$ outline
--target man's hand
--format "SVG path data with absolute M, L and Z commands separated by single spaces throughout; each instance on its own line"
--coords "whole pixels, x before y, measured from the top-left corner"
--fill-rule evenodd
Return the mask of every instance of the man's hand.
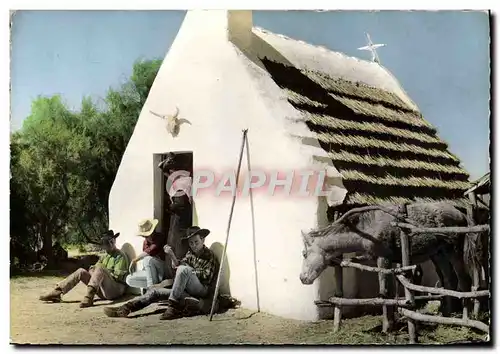
M 134 271 L 136 267 L 136 265 L 138 261 L 136 259 L 132 259 L 129 267 L 129 272 L 131 275 Z
M 175 258 L 175 255 L 172 248 L 168 245 L 165 245 L 163 248 L 165 253 L 173 258 Z
M 179 263 L 179 262 L 173 250 L 169 245 L 165 245 L 163 249 L 164 249 L 164 251 L 171 259 L 171 260 L 175 266 Z
M 91 270 L 95 270 L 97 268 L 102 267 L 102 264 L 98 263 L 95 264 L 90 266 L 89 271 Z

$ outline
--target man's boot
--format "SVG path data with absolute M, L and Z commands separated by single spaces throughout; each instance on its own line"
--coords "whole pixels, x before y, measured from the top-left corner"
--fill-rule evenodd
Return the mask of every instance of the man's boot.
M 91 286 L 88 286 L 87 289 L 87 293 L 83 299 L 80 304 L 80 308 L 84 308 L 93 306 L 93 301 L 95 296 L 98 290 Z
M 62 290 L 58 287 L 55 288 L 55 289 L 48 293 L 39 297 L 39 300 L 43 301 L 52 302 L 61 302 L 61 300 Z
M 175 319 L 180 318 L 182 317 L 181 308 L 180 304 L 176 301 L 170 299 L 169 298 L 167 307 L 164 313 L 161 315 L 160 320 L 171 320 Z
M 192 316 L 197 315 L 201 312 L 202 306 L 202 302 L 198 299 L 194 297 L 189 296 L 184 298 L 184 312 L 186 316 Z
M 109 317 L 122 317 L 126 318 L 132 311 L 132 309 L 130 305 L 124 304 L 124 305 L 117 307 L 105 307 L 104 309 L 104 313 Z

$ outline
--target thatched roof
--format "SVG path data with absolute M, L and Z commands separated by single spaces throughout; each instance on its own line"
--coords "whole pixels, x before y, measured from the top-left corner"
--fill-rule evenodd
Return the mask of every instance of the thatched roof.
M 490 194 L 491 183 L 490 178 L 490 173 L 487 173 L 480 178 L 473 182 L 472 183 L 473 186 L 465 192 L 464 191 L 464 195 L 466 195 L 473 192 L 478 195 Z
M 440 139 L 434 127 L 423 118 L 422 114 L 395 94 L 383 89 L 329 75 L 317 70 L 282 64 L 266 58 L 261 58 L 263 64 L 274 80 L 283 90 L 290 104 L 299 111 L 310 130 L 314 132 L 322 147 L 328 154 L 334 165 L 342 175 L 344 185 L 348 191 L 344 204 L 349 206 L 371 204 L 410 202 L 414 200 L 449 200 L 461 206 L 465 205 L 463 194 L 472 185 L 468 181 L 469 175 L 460 165 L 460 160 L 448 150 L 448 145 Z

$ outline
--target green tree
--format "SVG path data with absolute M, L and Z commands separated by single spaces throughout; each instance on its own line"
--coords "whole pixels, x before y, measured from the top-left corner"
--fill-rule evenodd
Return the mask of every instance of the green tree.
M 50 262 L 52 258 L 52 240 L 63 238 L 67 229 L 65 221 L 70 211 L 68 206 L 71 195 L 86 182 L 78 179 L 73 173 L 78 167 L 82 152 L 89 148 L 91 142 L 72 132 L 78 117 L 67 109 L 58 95 L 50 98 L 40 97 L 33 102 L 31 114 L 25 121 L 18 141 L 23 147 L 19 154 L 16 167 L 13 171 L 17 179 L 17 184 L 22 182 L 28 217 L 36 240 L 41 240 L 43 244 L 43 253 Z
M 161 60 L 136 61 L 130 79 L 118 89 L 110 89 L 104 99 L 105 107 L 101 110 L 90 98 L 83 98 L 80 112 L 70 111 L 59 96 L 37 98 L 32 104 L 31 114 L 24 122 L 21 130 L 11 135 L 11 237 L 20 245 L 34 249 L 42 242 L 43 252 L 50 264 L 52 263 L 52 241 L 57 240 L 73 243 L 93 242 L 93 236 L 105 231 L 108 221 L 108 201 L 109 193 L 122 157 L 160 66 Z
M 91 240 L 90 235 L 103 232 L 108 222 L 108 197 L 122 157 L 161 64 L 161 60 L 151 60 L 147 61 L 135 61 L 131 78 L 118 90 L 110 89 L 105 97 L 106 109 L 102 113 L 98 110 L 96 104 L 86 97 L 82 102 L 79 132 L 91 139 L 93 147 L 89 151 L 87 158 L 80 171 L 82 179 L 89 181 L 89 187 L 88 194 L 80 196 L 81 200 L 75 209 L 73 225 L 78 225 L 75 231 L 78 235 L 77 240 Z

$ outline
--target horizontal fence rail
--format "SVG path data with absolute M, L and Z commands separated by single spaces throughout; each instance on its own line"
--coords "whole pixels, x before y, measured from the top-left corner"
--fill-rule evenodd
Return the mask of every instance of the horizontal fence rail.
M 416 285 L 406 275 L 411 275 L 418 265 L 410 265 L 409 243 L 413 235 L 421 233 L 446 234 L 490 232 L 490 225 L 482 225 L 463 227 L 419 227 L 406 218 L 406 206 L 402 205 L 396 213 L 381 206 L 370 206 L 351 209 L 335 222 L 340 222 L 349 215 L 374 210 L 380 210 L 394 216 L 400 222 L 391 222 L 391 225 L 400 228 L 403 267 L 388 268 L 374 267 L 358 263 L 359 261 L 372 260 L 368 257 L 364 256 L 347 259 L 335 263 L 336 270 L 344 268 L 355 268 L 363 271 L 374 272 L 384 277 L 392 274 L 405 291 L 405 299 L 371 298 L 358 298 L 350 299 L 342 297 L 342 292 L 336 289 L 337 296 L 330 297 L 327 301 L 323 300 L 315 301 L 317 307 L 335 307 L 334 331 L 338 330 L 340 322 L 340 307 L 345 306 L 384 306 L 384 328 L 388 323 L 386 307 L 391 306 L 397 308 L 399 313 L 408 319 L 408 329 L 411 343 L 416 343 L 416 329 L 415 322 L 425 322 L 449 325 L 457 325 L 477 329 L 489 334 L 489 326 L 481 321 L 468 319 L 467 300 L 474 299 L 477 303 L 477 298 L 490 296 L 490 290 L 472 291 L 464 292 L 435 287 Z M 463 318 L 456 318 L 423 314 L 412 310 L 418 301 L 439 300 L 449 296 L 462 299 L 464 303 Z M 428 295 L 413 295 L 412 291 L 426 293 Z M 381 292 L 385 286 L 385 284 L 381 286 Z M 473 286 L 472 290 L 478 289 Z

